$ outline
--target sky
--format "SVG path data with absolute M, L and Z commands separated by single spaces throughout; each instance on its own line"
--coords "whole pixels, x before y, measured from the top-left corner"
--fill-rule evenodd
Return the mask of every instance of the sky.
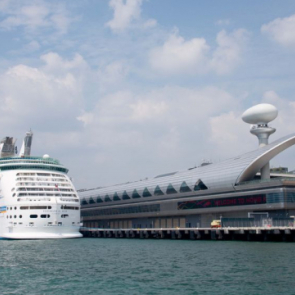
M 31 128 L 34 133 L 32 154 L 40 156 L 47 154 L 58 159 L 67 167 L 77 189 L 88 188 L 139 180 L 168 172 L 184 170 L 199 165 L 205 160 L 216 162 L 258 148 L 257 138 L 249 133 L 249 125 L 241 121 L 241 114 L 248 108 L 259 103 L 271 103 L 279 109 L 279 117 L 269 125 L 278 129 L 270 138 L 270 142 L 295 131 L 295 1 L 251 0 L 213 0 L 209 1 L 193 0 L 74 0 L 70 1 L 14 0 L 0 0 L 0 123 L 2 136 L 15 136 L 20 147 L 24 133 Z M 290 170 L 295 169 L 295 151 L 293 147 L 271 161 L 271 166 L 288 166 Z

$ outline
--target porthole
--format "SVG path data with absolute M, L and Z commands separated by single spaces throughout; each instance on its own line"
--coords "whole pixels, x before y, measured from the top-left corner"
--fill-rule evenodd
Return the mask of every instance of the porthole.
M 10 220 L 12 217 L 12 215 L 10 215 Z
M 14 207 L 15 210 L 17 210 L 17 207 Z
M 22 218 L 22 215 L 19 215 L 19 218 Z

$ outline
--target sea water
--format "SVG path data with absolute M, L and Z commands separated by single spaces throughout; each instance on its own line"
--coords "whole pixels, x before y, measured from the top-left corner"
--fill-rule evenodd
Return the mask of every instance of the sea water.
M 54 294 L 58 295 L 69 294 L 176 294 L 240 294 L 295 294 L 295 271 L 294 254 L 295 244 L 290 243 L 247 242 L 164 240 L 127 239 L 97 239 L 85 238 L 69 240 L 0 241 L 0 294 Z

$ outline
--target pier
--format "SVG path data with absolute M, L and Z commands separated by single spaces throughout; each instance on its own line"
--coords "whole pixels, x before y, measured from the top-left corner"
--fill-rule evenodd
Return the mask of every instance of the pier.
M 117 229 L 95 228 L 90 228 L 84 227 L 79 230 L 85 238 L 118 238 L 141 239 L 164 239 L 187 240 L 214 240 L 218 241 L 227 240 L 254 241 L 266 241 L 289 242 L 295 242 L 295 227 L 274 227 L 270 228 L 264 227 L 248 227 L 240 228 L 242 227 L 218 228 L 157 228 L 135 229 L 134 228 L 128 229 Z

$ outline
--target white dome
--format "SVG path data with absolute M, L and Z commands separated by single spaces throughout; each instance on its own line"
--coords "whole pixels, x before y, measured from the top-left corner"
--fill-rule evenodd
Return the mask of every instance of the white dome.
M 262 104 L 259 104 L 248 109 L 242 114 L 242 118 L 244 122 L 251 124 L 266 124 L 272 121 L 277 117 L 278 113 L 278 111 L 276 107 L 270 104 L 264 104 L 266 103 Z
M 43 156 L 44 159 L 50 158 L 51 157 L 47 154 L 46 154 L 44 155 Z

